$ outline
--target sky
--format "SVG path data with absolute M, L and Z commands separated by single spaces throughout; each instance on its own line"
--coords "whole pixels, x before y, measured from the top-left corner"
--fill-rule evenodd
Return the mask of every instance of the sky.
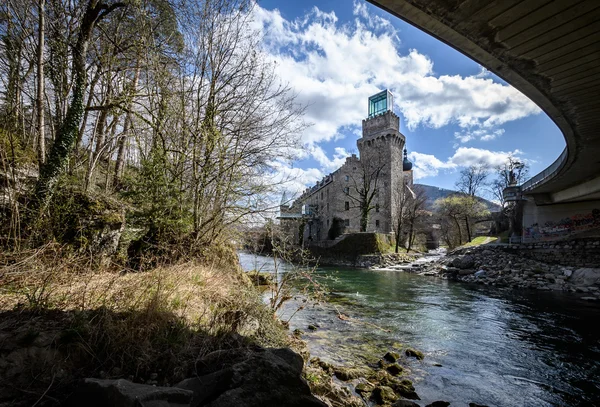
M 394 95 L 394 111 L 400 118 L 400 128 L 405 137 L 409 158 L 414 162 L 414 182 L 453 189 L 461 169 L 474 164 L 483 164 L 491 168 L 502 165 L 509 154 L 528 163 L 531 177 L 544 169 L 558 157 L 566 144 L 561 132 L 539 107 L 504 81 L 457 51 L 405 22 L 362 0 L 296 0 L 292 1 L 260 0 L 254 12 L 254 28 L 262 33 L 262 52 L 275 63 L 277 74 L 297 95 L 297 102 L 306 106 L 305 121 L 310 124 L 301 135 L 302 149 L 298 160 L 293 162 L 277 161 L 276 166 L 281 173 L 292 178 L 285 186 L 289 194 L 297 194 L 343 164 L 346 156 L 357 152 L 356 141 L 361 135 L 362 120 L 367 117 L 367 97 L 388 88 Z

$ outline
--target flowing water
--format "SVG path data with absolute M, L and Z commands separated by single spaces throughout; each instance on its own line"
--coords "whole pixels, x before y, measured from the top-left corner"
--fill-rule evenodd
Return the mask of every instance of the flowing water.
M 331 302 L 305 308 L 290 321 L 291 329 L 302 329 L 312 355 L 337 364 L 350 364 L 371 362 L 393 348 L 412 347 L 424 352 L 425 360 L 406 360 L 417 392 L 422 399 L 419 404 L 424 405 L 436 400 L 447 400 L 454 406 L 466 406 L 471 402 L 493 406 L 600 406 L 600 305 L 580 300 L 561 293 L 506 289 L 468 284 L 396 271 L 373 271 L 357 269 L 323 268 L 317 272 L 326 282 L 332 293 Z M 244 254 L 239 255 L 245 269 L 272 269 L 272 259 Z M 297 308 L 298 299 L 288 304 L 282 315 L 284 320 Z M 318 325 L 317 331 L 307 330 L 309 324 Z

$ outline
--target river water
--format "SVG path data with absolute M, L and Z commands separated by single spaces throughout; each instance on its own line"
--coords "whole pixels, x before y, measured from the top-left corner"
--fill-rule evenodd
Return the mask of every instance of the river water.
M 423 361 L 407 360 L 411 378 L 423 405 L 436 400 L 447 400 L 454 406 L 466 406 L 471 402 L 493 406 L 600 406 L 600 305 L 580 300 L 561 293 L 506 289 L 461 283 L 395 271 L 373 271 L 357 269 L 322 268 L 317 271 L 332 293 L 332 301 L 307 307 L 290 319 L 291 329 L 302 329 L 312 355 L 337 364 L 351 365 L 357 363 L 372 362 L 389 350 L 410 347 L 420 350 L 426 355 Z M 273 262 L 269 258 L 240 254 L 241 263 L 246 270 L 260 268 L 266 271 L 272 270 Z M 300 300 L 296 298 L 288 303 L 281 316 L 284 320 L 295 311 Z M 306 328 L 311 323 L 319 328 L 313 332 Z

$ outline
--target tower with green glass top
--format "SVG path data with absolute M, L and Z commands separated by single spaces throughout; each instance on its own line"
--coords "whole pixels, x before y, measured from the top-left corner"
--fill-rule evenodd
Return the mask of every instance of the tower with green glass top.
M 405 137 L 400 131 L 400 123 L 399 118 L 393 111 L 393 94 L 387 89 L 368 98 L 368 117 L 362 121 L 362 137 L 357 142 L 361 162 L 366 166 L 366 172 L 371 179 L 370 187 L 376 189 L 382 218 L 392 221 L 396 216 L 403 191 L 403 152 L 405 145 Z M 391 230 L 392 225 L 386 222 L 382 229 Z

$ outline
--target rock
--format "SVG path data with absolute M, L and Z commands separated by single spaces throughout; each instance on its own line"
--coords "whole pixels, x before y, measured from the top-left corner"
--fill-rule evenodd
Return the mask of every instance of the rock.
M 451 266 L 455 267 L 459 269 L 466 269 L 471 268 L 474 266 L 475 260 L 474 262 L 474 257 L 470 255 L 463 255 L 465 256 L 461 256 L 457 257 L 452 261 Z
M 396 376 L 400 375 L 402 373 L 403 369 L 398 363 L 394 363 L 387 366 L 386 369 L 391 375 Z
M 183 407 L 190 406 L 193 394 L 193 392 L 188 390 L 172 387 L 159 387 L 142 384 L 136 384 L 124 379 L 112 380 L 106 380 L 89 378 L 79 385 L 71 396 L 67 401 L 65 405 L 76 407 L 80 406 L 99 407 Z
M 408 400 L 398 400 L 392 404 L 392 407 L 420 407 L 418 404 L 412 401 Z
M 358 383 L 355 387 L 355 391 L 360 394 L 366 393 L 370 393 L 374 390 L 375 386 L 373 384 L 366 382 L 360 382 L 362 383 Z
M 307 330 L 308 329 L 312 331 L 314 331 L 318 329 L 319 328 L 315 325 L 311 324 L 307 326 Z
M 458 271 L 458 275 L 462 276 L 466 275 L 470 275 L 475 273 L 475 270 L 471 269 L 472 270 L 466 269 L 464 270 L 460 270 Z
M 352 368 L 338 367 L 334 369 L 334 373 L 337 378 L 343 381 L 347 381 L 355 379 L 366 376 L 369 372 L 365 369 L 361 368 Z
M 427 407 L 447 407 L 451 404 L 449 402 L 443 401 L 434 401 L 434 402 L 426 406 Z
M 480 270 L 473 274 L 477 278 L 482 278 L 486 277 L 486 271 L 484 270 Z
M 581 268 L 574 271 L 571 276 L 569 280 L 572 284 L 579 285 L 588 286 L 593 284 L 600 283 L 600 269 L 590 268 Z
M 384 404 L 396 401 L 398 398 L 393 389 L 387 386 L 377 386 L 373 391 L 371 397 L 377 404 Z
M 595 297 L 581 297 L 582 300 L 591 301 L 596 301 L 599 300 Z
M 482 405 L 475 403 L 469 403 L 469 407 L 489 407 L 486 405 Z
M 396 381 L 391 383 L 391 386 L 395 392 L 408 399 L 415 400 L 419 400 L 420 398 L 415 391 L 415 389 L 410 380 L 405 379 L 398 381 L 396 378 Z
M 423 360 L 424 356 L 423 353 L 417 350 L 411 349 L 413 348 L 409 348 L 405 350 L 405 354 L 410 357 L 414 357 L 418 359 L 419 360 Z
M 184 386 L 194 391 L 192 407 L 203 405 L 214 407 L 226 407 L 233 406 L 240 407 L 263 406 L 267 407 L 286 406 L 302 407 L 300 406 L 321 407 L 327 406 L 311 394 L 310 388 L 301 376 L 303 367 L 303 360 L 301 356 L 286 348 L 279 349 L 258 349 L 252 350 L 242 349 L 224 350 L 211 353 L 197 363 L 198 378 L 182 382 L 178 386 Z
M 390 351 L 392 352 L 388 352 L 384 355 L 384 359 L 392 363 L 396 362 L 400 357 L 400 355 L 396 352 Z

